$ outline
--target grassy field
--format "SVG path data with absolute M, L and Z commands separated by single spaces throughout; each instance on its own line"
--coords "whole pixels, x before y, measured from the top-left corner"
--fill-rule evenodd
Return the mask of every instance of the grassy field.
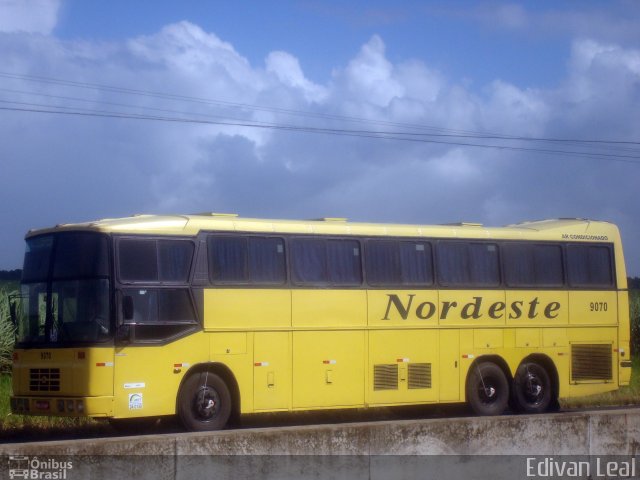
M 8 295 L 13 292 L 17 291 L 18 287 L 18 282 L 14 282 L 0 281 L 0 374 L 7 371 L 11 368 L 11 356 L 13 348 L 14 338 L 14 329 L 9 319 L 10 317 L 9 312 Z

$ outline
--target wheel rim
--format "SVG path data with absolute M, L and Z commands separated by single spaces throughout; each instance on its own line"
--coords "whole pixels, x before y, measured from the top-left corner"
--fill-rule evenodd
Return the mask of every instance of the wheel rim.
M 540 377 L 534 373 L 528 371 L 521 389 L 525 402 L 533 406 L 540 404 L 544 398 L 545 392 L 544 383 Z
M 478 386 L 478 397 L 483 405 L 492 405 L 498 401 L 499 394 L 499 390 L 497 387 L 497 381 L 492 377 L 484 377 Z
M 196 419 L 203 422 L 209 422 L 216 418 L 216 417 L 220 411 L 221 405 L 220 396 L 216 390 L 208 386 L 201 386 L 194 396 L 192 403 L 192 410 Z

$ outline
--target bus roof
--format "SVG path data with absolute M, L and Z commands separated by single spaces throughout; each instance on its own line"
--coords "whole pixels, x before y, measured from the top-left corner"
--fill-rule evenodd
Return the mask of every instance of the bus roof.
M 460 223 L 441 225 L 423 225 L 350 222 L 343 218 L 326 218 L 311 220 L 284 220 L 245 218 L 232 214 L 207 213 L 188 215 L 135 215 L 131 217 L 105 219 L 83 223 L 58 225 L 54 227 L 29 231 L 26 238 L 44 233 L 73 230 L 96 231 L 110 233 L 195 236 L 202 231 L 311 234 L 413 237 L 454 238 L 523 239 L 615 242 L 619 240 L 618 228 L 612 223 L 585 219 L 556 219 L 526 222 L 499 227 L 487 227 L 477 223 Z

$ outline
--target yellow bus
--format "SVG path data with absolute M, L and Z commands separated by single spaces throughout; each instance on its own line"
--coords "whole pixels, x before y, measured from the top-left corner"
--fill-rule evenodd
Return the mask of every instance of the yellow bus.
M 114 420 L 177 415 L 188 430 L 222 429 L 232 416 L 248 413 L 466 402 L 479 415 L 498 415 L 508 408 L 533 413 L 556 409 L 559 398 L 610 391 L 630 382 L 628 290 L 619 230 L 610 223 L 577 219 L 549 220 L 492 228 L 466 223 L 434 226 L 355 223 L 336 218 L 302 221 L 253 219 L 214 213 L 182 216 L 143 216 L 64 225 L 28 232 L 19 304 L 12 306 L 17 327 L 11 408 L 15 414 L 105 417 Z

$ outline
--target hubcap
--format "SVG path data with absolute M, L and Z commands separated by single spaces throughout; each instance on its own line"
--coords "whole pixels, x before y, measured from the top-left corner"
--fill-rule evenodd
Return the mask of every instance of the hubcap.
M 202 386 L 194 397 L 192 407 L 198 418 L 203 421 L 208 421 L 214 418 L 217 414 L 219 410 L 220 400 L 218 394 L 215 389 L 213 389 L 207 386 Z
M 536 403 L 540 401 L 543 395 L 543 387 L 539 379 L 536 375 L 529 373 L 527 379 L 525 386 L 525 393 L 527 400 L 532 403 Z
M 497 393 L 498 393 L 497 389 L 493 385 L 493 379 L 489 378 L 484 378 L 484 385 L 480 384 L 478 389 L 480 398 L 483 403 L 487 404 L 491 404 L 495 402 L 497 398 Z

